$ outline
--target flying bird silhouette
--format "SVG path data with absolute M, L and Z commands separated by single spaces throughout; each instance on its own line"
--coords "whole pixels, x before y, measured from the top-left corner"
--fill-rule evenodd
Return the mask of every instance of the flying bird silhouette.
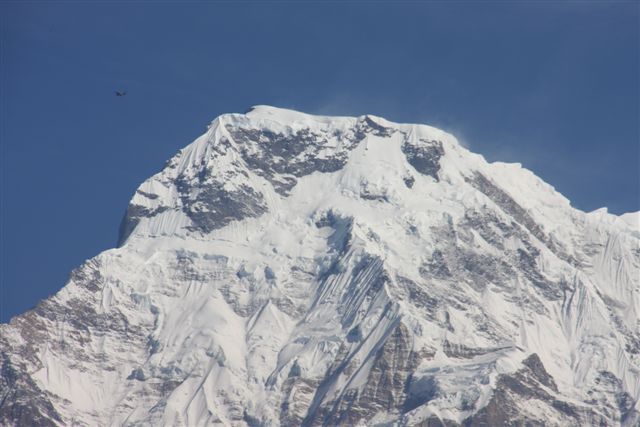
M 119 97 L 124 96 L 128 93 L 125 91 L 115 91 L 115 95 Z

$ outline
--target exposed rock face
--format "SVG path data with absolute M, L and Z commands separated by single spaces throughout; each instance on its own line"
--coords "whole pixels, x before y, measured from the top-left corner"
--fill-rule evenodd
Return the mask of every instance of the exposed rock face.
M 421 140 L 412 143 L 410 140 L 406 140 L 402 146 L 402 150 L 405 154 L 409 163 L 419 172 L 422 174 L 430 176 L 437 181 L 439 180 L 438 173 L 440 166 L 440 159 L 444 154 L 442 142 L 437 140 L 430 141 L 426 140 Z
M 4 425 L 26 425 L 55 426 L 62 420 L 50 401 L 46 398 L 46 393 L 38 387 L 30 377 L 13 367 L 11 362 L 5 354 L 3 356 L 0 374 L 0 390 L 2 390 L 0 412 L 0 422 Z
M 207 133 L 182 150 L 135 192 L 122 224 L 119 247 L 102 253 L 73 271 L 64 289 L 0 328 L 0 425 L 190 425 L 303 426 L 372 425 L 429 426 L 636 426 L 640 421 L 640 320 L 640 233 L 637 215 L 619 217 L 600 211 L 587 214 L 572 208 L 567 200 L 519 165 L 489 164 L 460 146 L 451 135 L 427 126 L 394 124 L 378 117 L 322 117 L 261 106 L 244 115 L 232 114 L 216 118 Z

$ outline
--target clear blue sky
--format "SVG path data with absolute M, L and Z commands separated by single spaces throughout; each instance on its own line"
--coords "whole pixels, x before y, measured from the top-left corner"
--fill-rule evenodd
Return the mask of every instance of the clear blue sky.
M 639 209 L 639 7 L 637 2 L 503 2 L 309 3 L 283 2 L 224 3 L 72 2 L 1 3 L 1 75 L 2 211 L 0 321 L 5 321 L 61 288 L 73 267 L 116 243 L 119 221 L 135 188 L 178 150 L 204 131 L 207 122 L 223 112 L 243 112 L 253 104 L 268 104 L 316 113 L 359 115 L 369 112 L 395 121 L 428 123 L 449 130 L 490 160 L 519 161 L 561 191 L 580 209 L 591 210 L 607 205 L 616 214 Z M 114 90 L 127 90 L 127 97 L 114 97 Z

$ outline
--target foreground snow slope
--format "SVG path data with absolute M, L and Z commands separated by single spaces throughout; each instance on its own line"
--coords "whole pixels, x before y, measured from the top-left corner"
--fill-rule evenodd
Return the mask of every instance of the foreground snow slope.
M 0 328 L 0 421 L 7 425 L 246 425 L 251 426 L 396 425 L 637 425 L 640 421 L 640 350 L 639 311 L 640 227 L 637 214 L 614 216 L 602 209 L 588 214 L 574 209 L 562 195 L 518 164 L 490 163 L 460 146 L 452 135 L 424 125 L 395 124 L 378 117 L 322 117 L 260 105 L 246 114 L 220 115 L 204 135 L 185 148 L 136 191 L 122 224 L 120 246 L 97 256 L 73 271 L 64 289 Z

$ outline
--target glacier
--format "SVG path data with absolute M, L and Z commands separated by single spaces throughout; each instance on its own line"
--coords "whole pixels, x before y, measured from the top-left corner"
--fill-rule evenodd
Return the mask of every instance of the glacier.
M 13 425 L 355 426 L 513 426 L 638 426 L 640 420 L 640 212 L 616 216 L 602 209 L 586 214 L 520 164 L 491 163 L 459 144 L 453 135 L 427 125 L 393 123 L 377 116 L 345 117 L 316 116 L 268 106 L 258 106 L 243 114 L 224 114 L 215 119 L 204 134 L 179 152 L 135 191 L 122 222 L 118 247 L 102 252 L 73 271 L 63 289 L 0 327 L 0 424 Z

